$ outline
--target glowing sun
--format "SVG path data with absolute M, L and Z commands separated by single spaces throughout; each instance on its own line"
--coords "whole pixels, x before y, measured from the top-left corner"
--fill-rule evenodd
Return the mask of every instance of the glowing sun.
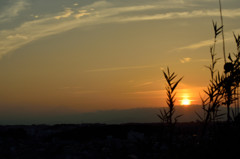
M 190 105 L 191 104 L 191 100 L 190 100 L 186 98 L 182 100 L 181 101 L 181 105 Z

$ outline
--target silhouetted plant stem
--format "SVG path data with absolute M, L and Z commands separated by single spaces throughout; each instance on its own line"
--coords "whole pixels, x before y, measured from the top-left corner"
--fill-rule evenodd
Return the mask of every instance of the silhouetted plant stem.
M 224 28 L 222 28 L 222 34 L 223 48 L 223 54 L 225 65 L 226 63 L 226 57 L 225 44 L 224 30 Z M 220 13 L 221 21 L 221 26 L 224 27 L 223 23 L 224 25 L 223 21 L 222 10 L 221 0 L 219 0 Z
M 210 113 L 207 113 L 204 123 L 204 124 L 201 136 L 202 137 L 205 135 L 207 127 L 209 121 L 210 115 Z M 208 109 L 208 111 L 209 111 L 209 110 Z
M 166 90 L 167 94 L 167 98 L 166 102 L 168 106 L 168 110 L 165 109 L 161 110 L 160 109 L 160 114 L 157 114 L 157 115 L 162 121 L 167 123 L 171 125 L 173 124 L 173 116 L 175 112 L 175 100 L 176 102 L 175 95 L 176 95 L 175 90 L 177 86 L 182 79 L 184 77 L 182 77 L 176 81 L 172 81 L 178 76 L 173 72 L 172 74 L 169 69 L 170 68 L 167 68 L 167 72 L 163 71 L 164 77 L 167 83 Z M 175 117 L 175 124 L 177 121 L 177 117 L 178 119 L 181 115 Z
M 230 104 L 227 104 L 227 122 L 229 123 L 231 119 L 230 112 Z
M 172 141 L 174 132 L 174 128 L 178 118 L 182 116 L 183 115 L 179 115 L 174 118 L 174 123 L 173 120 L 173 116 L 175 112 L 175 105 L 176 97 L 175 99 L 176 94 L 175 90 L 177 86 L 182 79 L 184 77 L 182 77 L 176 81 L 174 81 L 177 76 L 174 72 L 172 74 L 169 69 L 170 68 L 167 68 L 167 72 L 163 71 L 163 74 L 167 84 L 166 86 L 167 98 L 166 102 L 168 106 L 168 110 L 165 109 L 161 110 L 160 109 L 160 114 L 157 114 L 157 115 L 162 121 L 167 123 L 169 136 L 168 143 L 171 152 L 172 148 Z
M 225 65 L 227 63 L 226 58 L 225 42 L 224 33 L 224 27 L 223 22 L 222 9 L 221 0 L 219 0 L 220 15 L 222 28 L 222 35 L 223 49 L 223 53 L 224 61 Z M 227 100 L 226 98 L 227 102 L 226 101 L 227 109 L 227 122 L 229 122 L 231 117 L 230 114 L 230 104 L 231 106 L 230 100 L 231 96 L 230 89 L 232 88 L 227 88 L 232 86 L 226 85 L 225 84 L 227 94 Z M 225 70 L 225 76 L 227 76 L 227 72 Z
M 237 90 L 236 97 L 237 98 L 236 105 L 236 110 L 238 113 L 239 115 L 239 92 L 238 94 L 239 90 L 238 91 L 239 88 L 237 86 Z
M 203 117 L 202 119 L 198 113 L 197 114 L 203 122 L 204 123 L 202 132 L 202 136 L 204 136 L 207 128 L 208 123 L 217 121 L 220 116 L 221 118 L 221 113 L 220 115 L 218 114 L 220 105 L 221 105 L 223 97 L 223 90 L 221 86 L 221 84 L 224 78 L 219 72 L 215 76 L 216 71 L 215 68 L 216 64 L 219 59 L 220 58 L 216 58 L 215 47 L 216 47 L 217 37 L 221 32 L 222 30 L 222 25 L 221 27 L 217 27 L 217 22 L 216 24 L 213 20 L 213 26 L 215 33 L 213 45 L 210 49 L 211 61 L 211 65 L 206 67 L 209 69 L 211 76 L 210 82 L 207 88 L 207 90 L 204 90 L 204 91 L 207 96 L 204 100 L 204 98 L 201 98 L 202 102 L 202 108 L 206 115 L 204 115 L 204 119 Z
M 219 108 L 220 106 L 225 105 L 227 108 L 227 125 L 229 126 L 230 121 L 234 121 L 239 124 L 240 123 L 239 104 L 239 94 L 238 90 L 240 79 L 240 35 L 237 36 L 233 33 L 237 47 L 237 54 L 232 53 L 236 58 L 232 58 L 229 52 L 228 62 L 226 58 L 225 43 L 223 25 L 223 20 L 222 11 L 221 0 L 219 0 L 220 11 L 221 23 L 220 27 L 217 26 L 217 22 L 213 22 L 214 33 L 215 33 L 213 45 L 210 49 L 211 61 L 209 68 L 211 74 L 211 78 L 208 87 L 204 91 L 207 96 L 206 98 L 201 97 L 202 103 L 202 108 L 204 112 L 204 116 L 202 117 L 197 113 L 196 113 L 199 117 L 203 123 L 203 128 L 201 136 L 204 136 L 207 130 L 207 127 L 209 123 L 213 122 L 213 127 L 217 126 L 214 123 L 224 114 L 218 114 Z M 220 33 L 222 33 L 223 48 L 224 64 L 224 72 L 220 73 L 218 70 L 216 75 L 215 73 L 216 71 L 215 68 L 216 63 L 219 59 L 214 58 L 216 55 L 215 50 L 217 38 Z M 231 104 L 235 104 L 235 109 L 231 109 Z M 230 112 L 232 112 L 232 117 L 230 113 Z

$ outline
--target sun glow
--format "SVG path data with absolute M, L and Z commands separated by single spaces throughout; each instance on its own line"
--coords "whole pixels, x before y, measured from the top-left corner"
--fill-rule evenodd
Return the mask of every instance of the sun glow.
M 182 100 L 181 101 L 181 105 L 190 105 L 191 104 L 191 100 L 190 100 L 186 98 Z
M 186 106 L 191 105 L 191 101 L 192 101 L 190 98 L 190 97 L 188 93 L 184 93 L 182 96 L 182 99 L 180 100 L 180 104 L 184 106 Z

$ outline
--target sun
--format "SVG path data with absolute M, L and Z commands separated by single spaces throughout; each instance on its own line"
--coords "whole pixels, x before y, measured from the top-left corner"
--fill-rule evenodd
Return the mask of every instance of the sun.
M 191 104 L 191 100 L 190 100 L 186 98 L 182 100 L 181 101 L 181 105 L 190 105 Z

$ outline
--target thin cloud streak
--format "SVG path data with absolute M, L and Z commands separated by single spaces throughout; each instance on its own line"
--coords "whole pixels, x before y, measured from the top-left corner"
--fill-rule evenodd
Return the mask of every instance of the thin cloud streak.
M 193 44 L 176 49 L 178 50 L 193 49 L 198 49 L 202 47 L 211 46 L 213 44 L 213 40 L 206 40 Z
M 213 43 L 214 42 L 213 39 L 211 40 L 207 40 L 201 41 L 197 43 L 191 44 L 187 46 L 182 47 L 172 50 L 173 51 L 178 50 L 182 50 L 193 49 L 191 50 L 195 49 L 198 49 L 204 47 L 210 47 Z M 231 32 L 226 32 L 225 35 L 225 40 L 226 42 L 234 39 L 232 30 Z M 236 29 L 237 30 L 233 31 L 237 33 L 240 32 L 240 29 Z M 222 43 L 222 41 L 217 41 L 217 43 Z
M 55 19 L 67 18 L 73 14 L 74 12 L 70 9 L 72 8 L 66 8 L 64 12 L 61 14 L 63 15 L 55 16 Z
M 146 82 L 133 86 L 136 87 L 143 87 L 148 86 L 153 84 L 153 82 L 151 81 L 147 82 Z
M 191 58 L 187 57 L 186 57 L 182 59 L 180 59 L 181 64 L 182 63 L 187 63 L 191 61 Z
M 165 20 L 181 18 L 189 18 L 204 17 L 215 16 L 219 16 L 219 10 L 195 10 L 197 11 L 185 12 L 173 12 L 161 14 L 150 15 L 144 16 L 138 16 L 132 17 L 124 18 L 123 17 L 121 21 L 124 22 L 143 21 L 148 20 Z M 233 10 L 223 10 L 224 14 L 224 17 L 232 18 L 239 17 L 240 15 L 240 9 L 237 9 Z
M 164 88 L 163 90 L 155 90 L 145 91 L 141 91 L 130 93 L 132 94 L 136 94 L 149 95 L 163 94 L 165 93 L 165 92 Z
M 117 67 L 107 68 L 103 68 L 95 69 L 87 70 L 84 72 L 99 72 L 114 71 L 128 70 L 141 69 L 152 68 L 156 66 L 128 66 L 126 67 Z

